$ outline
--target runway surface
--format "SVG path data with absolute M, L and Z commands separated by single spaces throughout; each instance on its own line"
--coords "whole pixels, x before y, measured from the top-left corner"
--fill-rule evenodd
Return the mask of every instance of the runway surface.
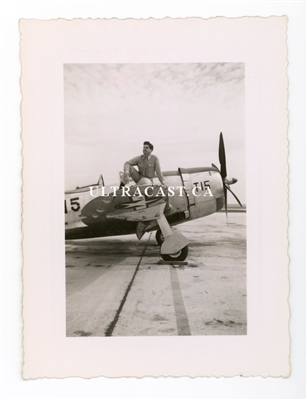
M 66 318 L 67 336 L 162 336 L 195 335 L 245 335 L 247 331 L 246 298 L 246 213 L 228 213 L 228 225 L 224 213 L 217 213 L 207 217 L 176 226 L 190 241 L 189 254 L 186 260 L 189 264 L 182 266 L 160 265 L 160 249 L 155 240 L 155 232 L 145 234 L 140 241 L 133 235 L 94 239 L 66 241 Z

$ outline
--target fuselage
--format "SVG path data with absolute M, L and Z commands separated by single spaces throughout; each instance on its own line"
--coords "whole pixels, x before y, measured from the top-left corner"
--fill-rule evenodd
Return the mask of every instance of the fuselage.
M 165 214 L 170 225 L 174 225 L 191 220 L 204 217 L 213 213 L 221 209 L 224 204 L 224 195 L 222 178 L 219 171 L 212 167 L 188 168 L 179 168 L 178 171 L 167 171 L 163 173 L 168 190 L 168 208 Z M 65 239 L 77 239 L 121 235 L 136 233 L 137 222 L 112 219 L 108 219 L 107 216 L 99 218 L 96 223 L 86 224 L 82 211 L 85 206 L 97 196 L 102 195 L 101 191 L 102 189 L 98 184 L 89 186 L 70 191 L 65 191 Z M 116 184 L 104 186 L 104 193 L 112 193 Z M 158 178 L 154 178 L 154 185 L 160 185 Z M 148 230 L 153 230 L 156 228 L 152 228 Z

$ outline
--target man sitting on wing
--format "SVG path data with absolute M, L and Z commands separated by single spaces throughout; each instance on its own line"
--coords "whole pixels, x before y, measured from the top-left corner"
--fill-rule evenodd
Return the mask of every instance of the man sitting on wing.
M 163 186 L 166 186 L 164 178 L 162 174 L 158 157 L 152 154 L 154 147 L 148 140 L 143 143 L 143 155 L 137 156 L 128 161 L 124 165 L 124 172 L 120 186 L 121 187 L 125 186 L 129 181 L 129 176 L 139 185 L 153 185 L 153 180 L 155 173 L 156 173 L 159 180 Z M 138 166 L 138 171 L 133 167 Z

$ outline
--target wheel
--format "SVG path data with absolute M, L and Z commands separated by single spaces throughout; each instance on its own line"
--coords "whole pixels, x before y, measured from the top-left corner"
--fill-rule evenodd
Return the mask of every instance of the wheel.
M 185 246 L 184 248 L 173 254 L 161 254 L 161 257 L 166 261 L 184 261 L 186 258 L 188 254 L 188 246 Z
M 164 237 L 161 230 L 159 230 L 161 229 L 157 230 L 156 235 L 156 240 L 159 245 L 160 247 L 161 245 L 164 241 Z

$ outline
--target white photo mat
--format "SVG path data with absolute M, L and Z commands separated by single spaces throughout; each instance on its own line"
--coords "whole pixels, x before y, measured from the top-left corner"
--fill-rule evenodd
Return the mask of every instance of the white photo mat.
M 245 18 L 236 19 L 216 18 L 205 20 L 201 18 L 150 20 L 56 20 L 48 21 L 22 20 L 20 24 L 21 35 L 23 148 L 24 164 L 23 210 L 24 298 L 24 378 L 81 376 L 85 377 L 106 376 L 110 377 L 131 376 L 288 376 L 290 372 L 289 357 L 290 338 L 289 329 L 287 232 L 288 184 L 287 145 L 287 17 Z M 62 203 L 64 188 L 64 147 L 63 64 L 70 63 L 189 63 L 194 62 L 245 62 L 246 131 L 247 225 L 247 302 L 248 336 L 234 336 L 91 338 L 65 338 L 65 278 L 64 217 Z

